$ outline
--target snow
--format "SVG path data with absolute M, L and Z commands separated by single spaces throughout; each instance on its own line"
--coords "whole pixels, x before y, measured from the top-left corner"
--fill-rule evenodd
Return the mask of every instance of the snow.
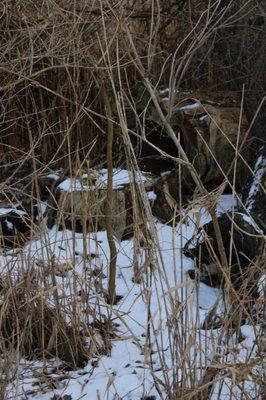
M 259 156 L 255 165 L 254 172 L 255 176 L 251 187 L 249 193 L 248 198 L 246 202 L 246 209 L 248 210 L 252 210 L 254 204 L 255 198 L 256 195 L 259 189 L 263 175 L 265 171 L 266 163 L 266 157 L 260 156 Z
M 169 171 L 162 172 L 160 173 L 161 177 L 166 177 L 170 175 L 172 171 L 171 170 Z
M 148 181 L 147 177 L 142 173 L 135 172 L 135 177 L 130 171 L 123 169 L 115 169 L 113 173 L 113 188 L 116 189 L 123 188 L 124 185 L 128 184 L 134 180 L 136 183 L 140 183 L 140 182 L 144 183 Z M 99 177 L 96 186 L 100 185 L 101 186 L 105 186 L 107 185 L 108 173 L 107 169 L 102 169 L 99 174 Z
M 107 289 L 109 260 L 110 255 L 106 231 L 87 234 L 85 241 L 82 234 L 69 231 L 58 231 L 56 227 L 46 231 L 37 239 L 29 242 L 18 255 L 0 255 L 0 264 L 2 272 L 9 271 L 12 264 L 12 275 L 27 265 L 29 269 L 33 267 L 40 272 L 50 268 L 52 255 L 57 266 L 68 264 L 72 265 L 64 276 L 56 275 L 59 298 L 70 305 L 73 299 L 73 291 L 82 288 L 90 294 L 88 306 L 106 316 L 112 311 L 112 321 L 117 324 L 117 331 L 112 343 L 111 355 L 98 357 L 96 367 L 91 360 L 82 370 L 65 372 L 65 379 L 60 379 L 63 374 L 51 372 L 57 360 L 48 360 L 45 366 L 39 361 L 18 360 L 13 382 L 8 385 L 8 395 L 10 399 L 49 400 L 54 396 L 71 395 L 72 399 L 97 400 L 121 399 L 126 400 L 139 400 L 147 396 L 154 396 L 159 399 L 154 382 L 154 377 L 164 382 L 165 377 L 173 382 L 173 361 L 176 366 L 176 377 L 182 378 L 182 368 L 188 369 L 193 365 L 202 365 L 195 371 L 195 377 L 199 379 L 206 363 L 210 361 L 220 345 L 220 330 L 207 331 L 200 328 L 209 312 L 218 301 L 218 315 L 225 313 L 225 306 L 221 290 L 209 287 L 202 283 L 196 283 L 189 278 L 187 271 L 194 267 L 193 261 L 183 256 L 182 251 L 184 244 L 195 234 L 196 212 L 200 215 L 200 225 L 207 223 L 210 217 L 201 205 L 197 210 L 190 211 L 187 222 L 174 227 L 151 221 L 149 225 L 152 232 L 156 233 L 155 244 L 152 249 L 153 267 L 152 279 L 149 273 L 149 268 L 140 284 L 133 282 L 133 266 L 137 261 L 140 268 L 151 254 L 145 247 L 139 247 L 136 254 L 136 243 L 134 238 L 116 244 L 118 252 L 117 265 L 117 294 L 123 296 L 122 300 L 111 308 L 102 295 L 96 292 L 87 273 L 98 267 L 105 274 L 102 280 L 103 288 Z M 239 360 L 246 360 L 254 343 L 256 327 L 246 326 L 242 328 L 245 340 L 239 347 Z M 232 379 L 221 377 L 219 382 L 214 387 L 211 400 L 227 399 L 230 386 L 237 394 L 237 386 Z M 123 170 L 117 170 L 114 176 L 114 187 L 119 188 L 130 182 L 131 176 Z M 224 196 L 219 200 L 218 211 L 230 210 L 234 203 L 232 196 Z M 191 343 L 188 349 L 185 341 L 175 342 L 173 336 L 182 330 Z M 97 184 L 106 185 L 107 171 L 102 169 L 97 179 Z M 188 350 L 190 356 L 181 368 L 177 365 Z M 47 381 L 39 383 L 38 374 L 43 374 L 44 369 L 50 372 L 46 374 Z M 256 393 L 257 387 L 246 381 L 247 390 Z M 159 384 L 164 399 L 168 398 L 165 388 Z M 73 180 L 65 182 L 64 188 L 72 188 Z M 154 199 L 156 195 L 152 191 L 148 193 L 148 199 Z M 92 317 L 83 313 L 84 323 Z M 52 296 L 48 293 L 46 298 L 49 303 L 53 301 Z M 46 383 L 53 378 L 54 389 Z M 147 353 L 149 342 L 152 352 L 151 356 Z M 229 355 L 225 357 L 226 362 L 232 361 Z M 185 382 L 189 388 L 190 382 L 186 377 Z M 152 325 L 147 325 L 152 319 Z M 94 253 L 94 257 L 87 256 Z
M 229 211 L 233 209 L 233 207 L 237 205 L 237 199 L 230 194 L 226 194 L 228 195 L 223 195 L 219 197 L 217 207 L 217 211 L 218 215 L 222 214 L 227 211 Z
M 254 219 L 253 219 L 251 215 L 249 215 L 242 213 L 237 213 L 242 216 L 243 220 L 245 221 L 255 229 L 258 234 L 263 235 L 263 232 L 256 223 Z
M 162 95 L 169 94 L 170 91 L 169 88 L 164 88 L 166 89 L 159 90 L 161 96 Z
M 190 104 L 185 105 L 181 107 L 180 106 L 180 110 L 190 110 L 197 109 L 199 107 L 199 103 L 192 103 Z
M 207 117 L 208 119 L 208 114 L 205 114 L 200 117 L 199 118 L 200 121 L 204 121 Z
M 56 173 L 50 173 L 48 174 L 43 176 L 43 178 L 49 178 L 54 180 L 58 180 L 60 177 L 60 175 Z
M 13 224 L 9 221 L 6 219 L 5 220 L 6 226 L 11 230 L 13 230 Z
M 224 371 L 229 372 L 230 378 L 221 376 L 219 380 L 215 385 L 212 393 L 211 400 L 224 400 L 245 398 L 252 399 L 262 399 L 259 385 L 256 385 L 255 380 L 263 375 L 263 366 L 261 365 L 254 366 L 253 361 L 257 359 L 258 351 L 257 342 L 256 338 L 260 331 L 260 326 L 243 325 L 241 328 L 241 333 L 244 337 L 244 340 L 239 344 L 234 343 L 233 346 L 234 352 L 225 355 L 223 360 L 224 364 Z M 236 363 L 238 366 L 234 367 Z
M 92 178 L 96 180 L 96 182 L 90 185 L 85 184 L 77 178 L 68 178 L 66 179 L 58 185 L 58 188 L 64 191 L 70 191 L 93 190 L 96 188 L 107 188 L 108 173 L 107 169 L 103 169 L 99 171 L 93 171 Z M 130 171 L 123 169 L 118 168 L 113 170 L 113 189 L 120 189 L 134 181 L 138 183 L 144 183 L 149 181 L 149 177 L 148 174 L 137 172 L 133 175 Z M 89 178 L 89 174 L 83 174 L 83 178 Z
M 0 208 L 0 216 L 3 215 L 5 215 L 11 212 L 15 212 L 19 215 L 21 215 L 21 216 L 26 214 L 27 213 L 23 211 L 16 208 Z
M 62 190 L 63 191 L 75 191 L 90 190 L 91 188 L 92 187 L 83 184 L 79 179 L 75 178 L 68 178 L 66 179 L 58 185 L 58 188 Z
M 40 201 L 37 205 L 38 211 L 37 220 L 39 220 L 40 221 L 43 217 L 48 206 L 47 202 L 42 202 Z
M 180 91 L 177 89 L 173 89 L 168 87 L 164 89 L 161 89 L 159 90 L 160 96 L 168 95 L 172 92 L 177 93 Z
M 150 191 L 146 193 L 148 194 L 147 195 L 148 199 L 153 201 L 156 200 L 157 196 L 154 191 Z

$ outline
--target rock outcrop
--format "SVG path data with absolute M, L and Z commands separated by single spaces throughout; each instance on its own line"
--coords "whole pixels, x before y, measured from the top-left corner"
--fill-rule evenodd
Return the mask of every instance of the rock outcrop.
M 67 178 L 58 180 L 58 185 L 54 187 L 52 196 L 50 196 L 46 213 L 49 228 L 56 223 L 60 230 L 65 228 L 81 232 L 93 232 L 107 229 L 106 228 L 107 198 L 107 170 L 90 170 L 80 178 Z M 133 177 L 129 171 L 120 169 L 114 169 L 112 212 L 112 222 L 113 234 L 119 242 L 133 234 L 135 224 L 142 225 L 144 222 L 141 215 L 141 203 L 138 199 L 138 194 L 132 190 L 132 185 L 136 187 L 140 179 L 147 191 L 152 189 L 154 179 L 150 176 Z
M 256 261 L 261 253 L 261 249 L 264 244 L 262 233 L 251 218 L 242 213 L 235 213 L 234 215 L 230 214 L 224 214 L 218 217 L 218 221 L 222 236 L 225 251 L 230 270 L 230 281 L 236 290 L 243 295 L 251 294 L 255 298 L 257 293 L 257 282 L 260 274 L 256 266 Z M 197 236 L 188 241 L 184 248 L 184 254 L 194 260 L 196 265 L 200 271 L 200 280 L 211 286 L 220 286 L 225 280 L 224 272 L 217 258 L 219 258 L 219 248 L 215 233 L 213 222 L 211 221 L 203 226 L 200 230 Z
M 247 120 L 240 107 L 241 100 L 236 92 L 183 92 L 179 91 L 172 93 L 167 89 L 163 89 L 158 94 L 161 107 L 180 141 L 189 159 L 196 169 L 206 187 L 215 188 L 226 178 L 232 183 L 233 166 L 236 150 L 243 142 L 248 125 Z M 155 107 L 150 104 L 147 115 L 146 139 L 173 157 L 178 157 L 178 151 L 165 129 Z M 139 159 L 146 169 L 156 173 L 162 164 L 166 162 L 171 163 L 170 169 L 174 169 L 176 164 L 164 156 L 140 139 L 137 146 Z M 240 188 L 245 182 L 248 171 L 238 155 L 236 167 L 236 183 Z M 182 165 L 182 181 L 183 189 L 195 187 L 191 179 L 189 170 Z M 247 142 L 241 155 L 247 162 L 249 157 L 249 147 Z M 159 172 L 166 170 L 164 165 Z M 132 138 L 135 145 L 136 138 Z

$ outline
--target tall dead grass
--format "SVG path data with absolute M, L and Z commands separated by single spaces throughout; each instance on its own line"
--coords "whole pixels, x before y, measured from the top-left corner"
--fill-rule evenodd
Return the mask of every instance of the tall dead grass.
M 15 2 L 7 0 L 2 3 L 0 52 L 1 68 L 1 135 L 0 139 L 1 175 L 1 197 L 12 204 L 23 200 L 23 205 L 29 212 L 40 202 L 37 179 L 39 175 L 58 169 L 68 176 L 74 176 L 76 171 L 97 165 L 106 166 L 107 124 L 114 126 L 114 140 L 113 159 L 114 165 L 123 164 L 135 174 L 139 167 L 130 140 L 129 134 L 145 137 L 146 114 L 149 104 L 153 104 L 178 151 L 178 169 L 186 163 L 203 198 L 210 198 L 169 122 L 171 103 L 167 115 L 162 111 L 155 90 L 164 83 L 173 90 L 183 89 L 241 90 L 244 82 L 248 110 L 252 115 L 251 101 L 263 88 L 261 38 L 263 12 L 259 1 L 167 1 L 108 1 L 101 0 L 91 3 L 84 0 L 74 1 L 25 1 Z M 12 364 L 6 355 L 14 353 L 31 357 L 59 357 L 73 368 L 82 367 L 85 361 L 91 357 L 110 352 L 110 338 L 115 334 L 111 319 L 104 319 L 100 312 L 100 299 L 90 310 L 90 297 L 102 292 L 101 273 L 85 276 L 82 285 L 84 304 L 78 303 L 78 282 L 74 280 L 68 296 L 59 296 L 55 262 L 49 242 L 43 242 L 43 253 L 48 254 L 49 276 L 36 272 L 36 260 L 23 258 L 23 272 L 14 277 L 12 265 L 2 279 L 1 290 L 2 301 L 0 315 L 1 332 L 0 347 L 5 359 L 2 370 L 7 372 Z M 156 388 L 160 398 L 209 399 L 215 382 L 224 382 L 224 378 L 249 373 L 236 362 L 228 363 L 225 353 L 231 349 L 228 334 L 232 326 L 231 315 L 225 316 L 218 334 L 212 326 L 204 335 L 199 329 L 199 313 L 193 316 L 190 308 L 191 296 L 185 284 L 178 293 L 167 285 L 167 268 L 164 264 L 152 220 L 152 213 L 143 186 L 132 186 L 132 198 L 137 203 L 135 210 L 141 203 L 142 220 L 146 221 L 146 252 L 150 261 L 144 268 L 136 268 L 135 280 L 143 282 L 145 289 L 150 289 L 153 276 L 152 266 L 163 264 L 158 285 L 163 285 L 166 291 L 174 294 L 158 300 L 158 307 L 164 307 L 167 315 L 168 343 L 172 357 L 170 367 L 163 350 L 166 343 L 152 320 L 149 300 L 147 296 L 147 341 L 145 350 Z M 133 225 L 136 259 L 141 250 L 140 241 L 144 239 L 138 221 L 139 215 L 133 211 Z M 234 315 L 246 306 L 235 296 L 228 276 L 228 292 L 235 302 Z M 216 223 L 216 231 L 220 251 L 217 257 L 227 267 L 221 234 Z M 154 368 L 152 355 L 155 350 L 159 356 L 162 373 L 159 377 Z M 204 354 L 207 344 L 206 336 L 213 345 L 213 357 Z M 138 98 L 139 86 L 144 86 L 147 94 L 145 101 Z M 106 86 L 111 110 L 107 110 L 102 88 Z M 250 324 L 256 326 L 259 316 L 248 315 Z M 175 214 L 183 215 L 181 202 L 176 207 Z M 186 282 L 186 273 L 182 270 L 183 282 L 176 281 L 176 287 Z M 42 228 L 37 223 L 33 229 L 37 235 Z M 3 379 L 0 390 L 4 393 L 7 382 Z M 216 220 L 215 209 L 210 207 L 214 224 Z M 92 316 L 93 322 L 88 326 L 88 315 Z M 249 397 L 243 387 L 240 395 Z M 256 267 L 261 270 L 263 260 Z M 76 265 L 73 259 L 70 269 Z M 114 298 L 113 290 L 108 296 Z M 87 233 L 84 229 L 84 244 Z M 89 347 L 85 342 L 90 337 Z

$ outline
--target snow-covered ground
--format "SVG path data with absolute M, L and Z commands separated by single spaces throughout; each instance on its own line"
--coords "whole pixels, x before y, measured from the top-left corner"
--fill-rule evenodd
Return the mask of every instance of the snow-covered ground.
M 15 254 L 4 254 L 0 256 L 1 274 L 8 270 L 15 276 L 17 269 L 34 267 L 39 271 L 50 268 L 50 261 L 52 256 L 59 269 L 56 279 L 60 298 L 64 298 L 65 304 L 71 304 L 74 286 L 77 292 L 85 289 L 88 294 L 88 307 L 104 315 L 110 315 L 118 328 L 112 342 L 111 354 L 93 358 L 84 368 L 77 371 L 59 372 L 53 371 L 58 360 L 48 360 L 45 365 L 40 361 L 31 362 L 24 359 L 18 359 L 11 373 L 6 399 L 38 399 L 42 400 L 55 399 L 118 400 L 167 399 L 167 389 L 164 385 L 171 387 L 175 381 L 180 380 L 187 387 L 193 387 L 193 378 L 198 382 L 204 374 L 204 366 L 214 364 L 224 365 L 224 370 L 220 370 L 217 382 L 213 388 L 211 400 L 226 399 L 239 399 L 239 392 L 247 393 L 247 399 L 260 399 L 254 376 L 262 373 L 254 367 L 257 354 L 257 346 L 255 342 L 259 327 L 245 325 L 240 328 L 245 340 L 238 344 L 235 337 L 225 337 L 219 329 L 207 330 L 200 327 L 211 309 L 217 304 L 217 314 L 222 315 L 226 307 L 222 291 L 191 280 L 186 272 L 194 267 L 193 262 L 182 255 L 182 248 L 195 232 L 195 222 L 203 224 L 209 221 L 209 217 L 202 208 L 190 212 L 184 224 L 173 227 L 161 224 L 155 220 L 151 222 L 150 230 L 157 235 L 152 249 L 136 246 L 133 238 L 116 244 L 118 252 L 116 291 L 122 298 L 113 308 L 105 302 L 104 296 L 91 285 L 91 272 L 96 269 L 101 270 L 103 288 L 106 289 L 108 280 L 109 249 L 106 232 L 102 231 L 87 235 L 85 242 L 82 234 L 67 231 L 58 231 L 56 227 L 43 233 L 38 239 L 30 241 L 21 251 Z M 232 209 L 232 196 L 222 196 L 219 203 L 218 211 Z M 144 267 L 141 283 L 133 283 L 133 266 Z M 241 381 L 234 367 L 239 364 L 250 365 L 245 376 Z M 79 303 L 83 316 L 89 324 L 91 318 L 90 313 L 86 314 L 86 305 Z M 117 181 L 119 185 L 129 180 L 122 174 Z M 152 260 L 152 268 L 147 260 L 150 256 Z M 66 181 L 63 188 L 68 189 Z

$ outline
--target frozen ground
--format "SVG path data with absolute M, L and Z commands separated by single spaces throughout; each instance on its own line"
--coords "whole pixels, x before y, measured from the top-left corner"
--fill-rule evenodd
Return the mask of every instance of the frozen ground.
M 119 303 L 111 308 L 93 287 L 88 287 L 88 272 L 96 268 L 103 272 L 103 288 L 107 287 L 109 248 L 105 231 L 87 235 L 86 244 L 81 234 L 65 231 L 59 232 L 55 227 L 44 234 L 37 240 L 33 240 L 24 247 L 21 253 L 1 255 L 0 260 L 2 274 L 8 269 L 14 276 L 19 268 L 25 268 L 26 263 L 37 269 L 50 268 L 49 261 L 53 255 L 59 268 L 57 283 L 60 295 L 71 304 L 74 285 L 79 290 L 85 287 L 89 295 L 89 308 L 97 307 L 103 315 L 112 312 L 112 319 L 117 325 L 116 335 L 112 342 L 111 355 L 92 359 L 82 370 L 66 372 L 55 372 L 54 368 L 59 361 L 51 360 L 44 365 L 41 361 L 30 362 L 19 358 L 15 364 L 7 393 L 7 399 L 38 399 L 43 400 L 58 399 L 115 400 L 122 399 L 129 400 L 154 399 L 160 398 L 154 383 L 156 381 L 161 392 L 161 398 L 166 399 L 166 391 L 161 382 L 167 382 L 171 386 L 174 376 L 182 379 L 186 386 L 193 386 L 189 376 L 200 379 L 205 365 L 217 362 L 217 351 L 220 353 L 219 363 L 228 366 L 219 372 L 219 380 L 214 387 L 211 400 L 239 399 L 240 390 L 247 392 L 247 399 L 259 399 L 258 388 L 252 377 L 261 372 L 254 367 L 249 368 L 245 377 L 241 382 L 232 367 L 237 363 L 253 365 L 257 350 L 255 342 L 258 327 L 242 326 L 242 333 L 245 338 L 243 342 L 237 344 L 234 336 L 225 344 L 225 338 L 221 339 L 219 329 L 209 331 L 200 329 L 203 321 L 216 302 L 218 303 L 217 313 L 222 315 L 226 306 L 220 289 L 211 288 L 202 283 L 197 285 L 191 280 L 186 272 L 193 267 L 193 262 L 182 255 L 182 248 L 195 232 L 195 218 L 201 224 L 208 222 L 209 218 L 201 207 L 196 214 L 191 212 L 183 225 L 173 228 L 153 221 L 151 227 L 157 235 L 157 243 L 154 249 L 152 274 L 145 273 L 141 283 L 133 283 L 133 264 L 137 262 L 140 268 L 150 255 L 144 247 L 136 254 L 133 239 L 117 243 L 118 250 L 117 269 L 117 294 L 123 296 Z M 232 208 L 232 196 L 224 196 L 220 199 L 219 212 Z M 191 373 L 184 376 L 186 369 Z M 179 341 L 174 337 L 179 333 Z M 93 253 L 93 259 L 87 256 Z M 120 176 L 123 183 L 125 176 Z M 89 314 L 86 321 L 90 322 Z M 41 378 L 45 373 L 46 379 Z

